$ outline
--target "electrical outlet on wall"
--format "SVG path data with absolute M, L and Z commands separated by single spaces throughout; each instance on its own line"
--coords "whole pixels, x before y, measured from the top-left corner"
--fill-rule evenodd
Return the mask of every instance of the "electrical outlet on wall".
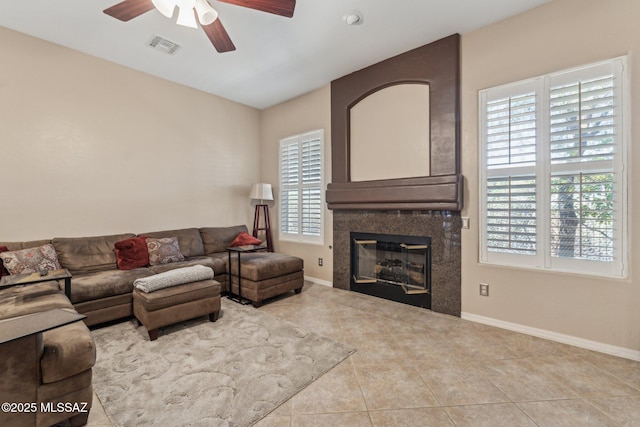
M 323 258 L 318 258 L 318 264 L 319 266 L 323 266 Z
M 479 294 L 482 296 L 489 296 L 489 285 L 485 283 L 480 283 L 479 286 Z

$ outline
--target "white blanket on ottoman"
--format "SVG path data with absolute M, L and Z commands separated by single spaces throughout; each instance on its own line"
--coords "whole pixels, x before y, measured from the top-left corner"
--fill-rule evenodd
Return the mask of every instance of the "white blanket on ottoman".
M 146 293 L 148 293 L 169 287 L 203 280 L 213 279 L 214 275 L 213 269 L 202 265 L 195 265 L 171 270 L 151 276 L 136 279 L 133 284 L 136 288 Z

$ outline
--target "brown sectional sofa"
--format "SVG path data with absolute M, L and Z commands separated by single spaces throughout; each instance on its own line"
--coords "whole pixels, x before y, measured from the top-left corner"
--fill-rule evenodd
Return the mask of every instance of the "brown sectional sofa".
M 237 278 L 229 276 L 228 255 L 226 249 L 241 231 L 247 231 L 247 226 L 194 228 L 141 233 L 136 235 L 147 237 L 177 237 L 184 261 L 127 270 L 118 269 L 114 247 L 116 242 L 136 236 L 132 233 L 104 236 L 69 238 L 23 242 L 0 242 L 10 250 L 26 249 L 50 243 L 54 246 L 60 264 L 72 274 L 70 298 L 64 295 L 61 284 L 50 282 L 4 289 L 0 289 L 0 320 L 57 308 L 74 310 L 87 316 L 85 321 L 57 328 L 43 333 L 43 346 L 40 368 L 42 375 L 38 396 L 49 401 L 61 401 L 92 402 L 91 369 L 95 361 L 95 346 L 87 327 L 133 315 L 133 282 L 137 279 L 177 268 L 199 264 L 211 267 L 214 271 L 214 280 L 220 282 L 222 292 L 228 291 L 231 282 L 237 288 Z M 243 295 L 259 306 L 263 300 L 292 290 L 299 292 L 304 283 L 302 259 L 271 253 L 251 253 L 242 256 Z M 89 413 L 67 414 L 46 413 L 37 420 L 38 426 L 52 425 L 69 417 L 73 425 L 83 425 Z M 238 270 L 235 263 L 233 274 Z
M 132 315 L 132 293 L 134 280 L 173 269 L 200 264 L 214 269 L 214 279 L 222 284 L 222 292 L 229 291 L 228 256 L 226 249 L 240 232 L 247 231 L 247 226 L 241 225 L 230 227 L 218 227 L 194 228 L 137 233 L 138 236 L 158 238 L 177 237 L 181 252 L 186 257 L 183 261 L 128 270 L 119 270 L 116 263 L 116 257 L 113 249 L 115 242 L 136 236 L 132 233 L 106 236 L 71 238 L 54 238 L 51 242 L 55 247 L 60 264 L 69 270 L 73 276 L 71 290 L 71 301 L 78 312 L 87 316 L 85 323 L 90 326 Z M 243 255 L 243 296 L 246 282 L 247 297 L 258 306 L 263 300 L 282 293 L 301 288 L 303 283 L 302 259 L 273 253 Z M 249 266 L 244 262 L 257 256 L 264 258 L 263 264 L 264 277 L 259 278 L 254 274 L 245 279 L 245 270 L 248 274 L 256 269 Z M 266 281 L 257 286 L 265 285 L 261 292 L 251 292 L 250 289 L 256 279 Z M 295 258 L 296 262 L 295 273 L 283 273 L 283 271 L 293 271 L 291 262 L 284 262 L 284 258 Z M 278 283 L 278 287 L 271 289 L 274 284 L 270 282 Z M 6 245 L 11 249 L 11 243 Z

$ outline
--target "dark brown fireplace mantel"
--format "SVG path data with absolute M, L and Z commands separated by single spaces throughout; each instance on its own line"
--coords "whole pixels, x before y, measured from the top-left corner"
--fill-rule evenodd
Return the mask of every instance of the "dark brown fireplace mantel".
M 436 210 L 455 211 L 460 210 L 460 202 L 462 198 L 462 175 L 457 175 L 438 176 L 375 181 L 340 183 L 329 183 L 326 196 L 329 209 L 398 210 Z
M 327 187 L 326 198 L 329 209 L 400 210 L 439 210 L 460 211 L 462 207 L 462 187 L 463 179 L 460 173 L 460 116 L 459 109 L 460 74 L 459 58 L 460 36 L 456 34 L 381 62 L 331 82 L 331 97 L 332 181 Z M 428 84 L 430 89 L 430 176 L 368 181 L 351 182 L 350 170 L 350 109 L 365 97 L 383 88 L 408 82 Z

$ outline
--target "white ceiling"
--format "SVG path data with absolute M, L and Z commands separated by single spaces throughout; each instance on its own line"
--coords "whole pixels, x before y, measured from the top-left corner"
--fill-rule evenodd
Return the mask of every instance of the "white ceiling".
M 216 1 L 210 0 L 236 47 L 236 51 L 218 54 L 202 30 L 183 27 L 153 10 L 128 22 L 121 22 L 105 14 L 101 10 L 120 2 L 116 0 L 5 0 L 0 3 L 0 25 L 21 32 L 175 82 L 261 109 L 274 105 L 323 86 L 335 79 L 380 61 L 455 33 L 465 33 L 540 5 L 551 0 L 298 0 L 293 19 L 286 18 Z M 156 34 L 182 45 L 173 57 L 145 45 Z M 364 15 L 363 25 L 347 26 L 342 18 L 351 11 L 358 11 Z

